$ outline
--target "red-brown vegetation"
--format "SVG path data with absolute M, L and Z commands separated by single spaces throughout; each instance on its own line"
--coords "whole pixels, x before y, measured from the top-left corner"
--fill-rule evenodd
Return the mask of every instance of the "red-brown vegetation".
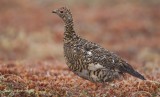
M 1 0 L 0 3 L 0 96 L 3 97 L 7 96 L 12 97 L 62 97 L 60 96 L 75 97 L 79 96 L 82 97 L 145 97 L 160 97 L 160 24 L 160 2 L 157 0 L 134 1 L 134 0 L 127 1 L 111 0 L 88 1 L 84 0 L 75 2 L 76 1 L 70 1 L 46 0 L 45 1 L 41 0 Z M 64 61 L 63 54 L 63 37 L 64 25 L 60 18 L 50 12 L 54 9 L 62 6 L 66 6 L 70 8 L 73 14 L 75 24 L 75 28 L 78 34 L 87 39 L 95 42 L 125 58 L 133 67 L 146 77 L 147 81 L 142 81 L 133 77 L 126 75 L 123 80 L 116 81 L 105 85 L 104 88 L 102 84 L 98 84 L 99 88 L 95 91 L 95 84 L 81 78 L 75 75 L 69 70 Z M 80 5 L 74 5 L 78 3 Z

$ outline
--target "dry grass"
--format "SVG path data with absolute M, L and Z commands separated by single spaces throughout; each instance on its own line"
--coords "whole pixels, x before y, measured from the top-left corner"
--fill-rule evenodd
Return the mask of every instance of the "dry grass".
M 6 96 L 4 95 L 11 96 L 48 96 L 46 97 L 53 96 L 70 96 L 72 97 L 78 95 L 82 97 L 90 96 L 94 96 L 98 97 L 100 96 L 105 97 L 107 96 L 112 97 L 110 96 L 122 97 L 126 96 L 133 97 L 140 97 L 144 96 L 149 97 L 158 97 L 160 93 L 160 73 L 158 72 L 157 71 L 156 75 L 159 79 L 152 77 L 155 76 L 156 71 L 153 71 L 149 73 L 145 73 L 145 75 L 148 80 L 144 81 L 139 80 L 129 76 L 127 76 L 124 80 L 116 81 L 112 83 L 106 84 L 103 88 L 101 83 L 99 86 L 98 90 L 95 90 L 95 84 L 85 80 L 84 80 L 78 77 L 71 72 L 70 72 L 66 66 L 61 63 L 60 63 L 53 60 L 52 61 L 34 62 L 30 63 L 24 62 L 18 63 L 20 62 L 11 62 L 7 64 L 5 64 L 1 63 L 0 70 L 1 74 L 0 79 L 1 84 L 0 87 L 1 92 L 1 96 Z M 143 71 L 142 69 L 141 72 Z M 145 70 L 148 71 L 150 70 Z
M 121 1 L 115 0 L 101 0 L 97 1 L 95 0 L 89 1 L 84 0 L 78 1 L 79 5 L 75 6 L 76 2 L 72 0 L 63 2 L 50 0 L 42 1 L 36 0 L 30 4 L 30 0 L 22 0 L 24 1 L 16 0 L 12 1 L 6 0 L 1 0 L 0 3 L 0 75 L 0 96 L 2 97 L 6 96 L 13 97 L 51 97 L 49 96 L 58 97 L 64 96 L 71 97 L 146 97 L 160 97 L 160 48 L 159 44 L 160 38 L 160 9 L 158 0 L 145 0 L 137 1 L 133 0 L 129 1 L 125 0 Z M 95 90 L 95 84 L 78 77 L 68 70 L 63 57 L 63 23 L 57 16 L 50 13 L 54 9 L 65 5 L 67 5 L 72 11 L 74 19 L 76 31 L 82 36 L 90 40 L 100 44 L 104 47 L 115 52 L 119 55 L 128 60 L 129 63 L 146 77 L 146 81 L 139 80 L 128 75 L 122 80 L 116 81 L 105 85 L 99 84 L 98 90 Z

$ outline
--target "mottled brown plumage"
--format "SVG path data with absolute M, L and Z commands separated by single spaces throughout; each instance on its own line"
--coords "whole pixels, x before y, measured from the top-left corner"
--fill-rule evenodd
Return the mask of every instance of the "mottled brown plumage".
M 115 54 L 103 48 L 95 43 L 94 43 L 82 38 L 75 33 L 73 25 L 73 19 L 70 10 L 65 7 L 63 7 L 53 11 L 53 13 L 55 13 L 62 18 L 65 24 L 64 41 L 64 55 L 68 66 L 74 73 L 83 78 L 93 82 L 108 82 L 113 81 L 113 80 L 118 78 L 125 73 L 128 73 L 134 76 L 143 80 L 145 80 L 145 78 L 143 76 L 133 69 L 131 65 L 130 65 Z

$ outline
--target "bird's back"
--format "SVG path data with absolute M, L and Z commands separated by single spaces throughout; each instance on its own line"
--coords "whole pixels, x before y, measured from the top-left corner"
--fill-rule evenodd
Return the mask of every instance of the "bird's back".
M 87 40 L 80 38 L 81 39 L 77 39 L 77 41 L 71 42 L 66 44 L 65 42 L 64 47 L 64 52 L 66 59 L 68 65 L 71 70 L 75 73 L 84 78 L 94 82 L 106 82 L 111 81 L 115 79 L 120 77 L 124 73 L 128 73 L 132 75 L 141 79 L 144 79 L 144 77 L 142 76 L 137 72 L 126 62 L 120 58 L 120 57 L 113 53 L 103 48 L 95 43 L 87 41 Z

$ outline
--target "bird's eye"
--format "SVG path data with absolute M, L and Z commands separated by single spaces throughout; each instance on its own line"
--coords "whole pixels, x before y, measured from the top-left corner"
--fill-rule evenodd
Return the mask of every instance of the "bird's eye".
M 60 11 L 60 13 L 63 13 L 63 11 Z

